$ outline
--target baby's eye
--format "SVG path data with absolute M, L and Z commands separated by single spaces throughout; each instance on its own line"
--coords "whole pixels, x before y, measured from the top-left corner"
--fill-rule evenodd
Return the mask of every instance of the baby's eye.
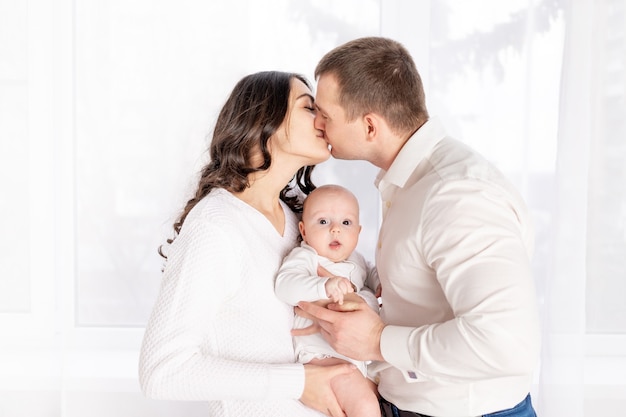
M 352 224 L 353 223 L 349 220 L 344 220 L 342 223 L 343 225 L 348 226 Z
M 326 219 L 320 219 L 319 222 L 319 224 L 324 225 L 326 225 L 328 223 Z

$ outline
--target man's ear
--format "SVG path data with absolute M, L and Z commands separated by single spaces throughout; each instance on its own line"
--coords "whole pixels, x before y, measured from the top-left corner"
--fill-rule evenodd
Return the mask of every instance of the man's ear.
M 368 113 L 363 116 L 363 120 L 365 131 L 366 137 L 369 142 L 375 140 L 379 132 L 380 124 L 380 119 L 376 114 L 372 113 Z

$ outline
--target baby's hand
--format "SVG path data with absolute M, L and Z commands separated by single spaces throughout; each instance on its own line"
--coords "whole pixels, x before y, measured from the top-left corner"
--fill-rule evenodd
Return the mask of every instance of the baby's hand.
M 346 278 L 344 277 L 333 276 L 328 279 L 325 284 L 325 288 L 328 299 L 329 298 L 334 302 L 339 304 L 343 304 L 343 299 L 344 294 L 351 293 L 355 291 L 353 284 Z

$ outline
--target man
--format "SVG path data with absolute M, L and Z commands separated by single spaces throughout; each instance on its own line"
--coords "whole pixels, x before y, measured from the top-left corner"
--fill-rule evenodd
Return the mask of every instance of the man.
M 429 118 L 421 79 L 410 55 L 402 45 L 390 39 L 371 37 L 348 42 L 325 55 L 317 66 L 316 127 L 323 130 L 335 158 L 367 160 L 381 169 L 376 181 L 383 203 L 383 218 L 375 257 L 382 288 L 382 307 L 380 317 L 364 304 L 357 303 L 355 311 L 344 311 L 352 305 L 330 305 L 328 310 L 308 303 L 300 303 L 301 313 L 316 317 L 322 334 L 339 353 L 361 360 L 373 360 L 369 375 L 378 382 L 384 416 L 482 416 L 507 410 L 507 417 L 535 415 L 529 396 L 532 374 L 539 355 L 539 325 L 530 261 L 533 237 L 529 214 L 520 196 L 498 170 L 470 148 L 448 137 L 438 120 Z

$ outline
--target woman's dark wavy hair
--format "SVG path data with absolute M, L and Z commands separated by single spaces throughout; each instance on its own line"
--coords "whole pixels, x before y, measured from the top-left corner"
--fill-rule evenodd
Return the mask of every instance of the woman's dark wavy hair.
M 270 153 L 267 146 L 268 140 L 284 122 L 288 115 L 291 81 L 296 78 L 311 88 L 309 81 L 299 74 L 274 71 L 265 71 L 246 76 L 237 83 L 223 107 L 218 117 L 209 149 L 210 162 L 202 168 L 198 186 L 193 196 L 187 203 L 173 226 L 175 236 L 166 242 L 170 245 L 179 233 L 187 216 L 194 206 L 215 188 L 223 188 L 234 193 L 241 192 L 249 186 L 248 174 L 267 170 L 272 162 Z M 311 179 L 313 165 L 302 167 L 280 193 L 280 198 L 295 212 L 302 212 L 302 206 L 296 188 L 306 195 L 316 188 Z M 262 159 L 261 165 L 252 165 L 257 160 L 259 151 Z M 162 257 L 167 258 L 160 246 L 158 252 Z

